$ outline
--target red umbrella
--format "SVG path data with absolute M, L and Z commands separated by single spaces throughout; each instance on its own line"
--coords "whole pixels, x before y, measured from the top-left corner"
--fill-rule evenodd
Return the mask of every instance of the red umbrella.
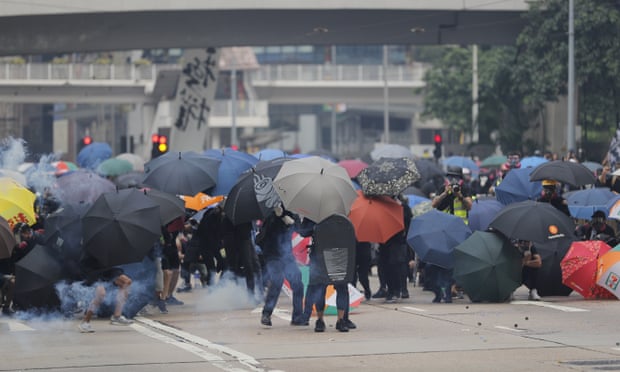
M 355 229 L 356 237 L 358 241 L 383 243 L 400 231 L 404 229 L 403 209 L 402 205 L 390 197 L 385 196 L 371 197 L 364 196 L 361 190 L 357 190 L 358 196 L 353 203 L 349 216 L 349 218 Z
M 597 268 L 598 259 L 612 248 L 603 241 L 592 240 L 594 241 L 581 241 L 573 242 L 560 264 L 562 271 L 562 283 L 581 294 L 584 298 L 588 299 L 615 298 L 613 294 L 596 284 Z
M 292 236 L 293 254 L 298 264 L 303 265 L 309 265 L 308 249 L 307 247 L 313 240 L 309 237 L 304 237 L 297 233 L 298 232 L 293 232 Z
M 355 178 L 361 171 L 367 167 L 369 167 L 367 163 L 361 160 L 357 159 L 350 159 L 348 160 L 343 160 L 339 162 L 338 161 L 338 165 L 342 166 L 347 172 L 350 178 Z

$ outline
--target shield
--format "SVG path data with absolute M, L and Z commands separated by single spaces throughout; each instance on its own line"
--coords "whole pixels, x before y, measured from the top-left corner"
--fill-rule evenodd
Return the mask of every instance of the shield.
M 433 209 L 422 215 L 412 219 L 407 236 L 407 241 L 422 261 L 428 263 L 448 269 L 454 268 L 454 248 L 468 238 L 472 232 L 462 219 L 456 216 Z
M 334 214 L 348 215 L 352 204 L 358 196 L 349 177 L 345 170 L 338 165 L 319 157 L 313 156 L 284 162 L 273 183 L 276 191 L 280 197 L 286 209 L 305 217 L 317 223 Z
M 10 226 L 9 225 L 6 219 L 0 216 L 0 259 L 10 258 L 12 251 L 16 243 L 15 237 Z
M 211 188 L 215 185 L 218 178 L 218 169 L 221 161 L 190 151 L 187 152 L 167 153 L 152 160 L 145 164 L 145 176 L 143 180 L 143 184 L 174 195 L 193 195 Z
M 596 179 L 592 171 L 583 165 L 579 163 L 568 161 L 557 160 L 541 164 L 534 169 L 530 176 L 530 180 L 535 181 L 540 181 L 546 179 L 556 180 L 574 186 L 582 186 L 596 183 Z
M 597 284 L 616 296 L 616 298 L 620 298 L 620 247 L 617 246 L 601 256 L 598 260 L 597 278 L 596 283 Z
M 83 239 L 84 248 L 99 261 L 102 266 L 108 267 L 141 261 L 150 250 L 161 234 L 161 225 L 159 211 L 159 206 L 142 192 L 136 189 L 125 189 L 114 192 L 102 194 L 88 210 L 82 219 Z
M 59 306 L 60 302 L 54 288 L 54 284 L 63 278 L 63 272 L 62 267 L 57 258 L 57 252 L 52 248 L 40 245 L 36 245 L 27 255 L 15 264 L 15 288 L 14 301 L 17 306 L 21 308 L 28 309 L 33 307 L 40 308 L 55 308 Z
M 384 243 L 395 234 L 404 229 L 403 207 L 396 201 L 392 198 L 383 196 L 375 197 L 365 197 L 362 192 L 358 190 L 358 196 L 351 207 L 349 218 L 354 227 L 357 240 L 363 242 L 367 242 Z
M 413 160 L 406 158 L 381 158 L 370 165 L 359 173 L 357 179 L 362 189 L 364 195 L 370 196 L 381 195 L 394 196 L 400 193 L 420 178 L 420 175 Z
M 566 198 L 569 210 L 572 217 L 580 219 L 590 220 L 594 212 L 600 210 L 604 211 L 606 215 L 609 214 L 608 203 L 618 195 L 614 193 L 607 188 L 592 188 L 590 189 L 585 189 L 572 192 Z
M 597 267 L 599 258 L 612 249 L 611 247 L 602 241 L 577 241 L 572 243 L 567 253 L 561 262 L 562 276 L 562 282 L 567 286 L 573 289 L 587 299 L 592 299 L 615 298 L 613 294 L 597 284 Z
M 180 197 L 154 189 L 142 189 L 141 191 L 148 197 L 154 201 L 159 207 L 159 212 L 162 225 L 166 225 L 178 218 L 185 216 L 185 203 Z
M 57 180 L 57 197 L 64 204 L 72 204 L 76 205 L 83 204 L 92 204 L 101 194 L 114 191 L 116 187 L 113 182 L 98 175 L 91 170 L 82 170 L 74 171 L 61 175 Z
M 473 203 L 468 215 L 468 226 L 473 231 L 483 231 L 487 230 L 490 223 L 504 207 L 504 205 L 498 201 L 493 199 L 479 200 L 481 199 L 476 198 Z
M 144 172 L 144 170 L 145 160 L 140 156 L 136 154 L 130 153 L 123 153 L 121 154 L 120 154 L 115 157 L 116 159 L 120 159 L 128 161 L 132 166 L 132 170 L 138 172 Z
M 503 164 L 507 162 L 508 158 L 504 155 L 493 155 L 486 158 L 480 163 L 480 167 L 490 168 L 493 167 L 499 167 Z
M 77 156 L 77 163 L 81 168 L 94 169 L 102 162 L 107 159 L 111 158 L 113 151 L 109 144 L 102 142 L 93 142 L 80 150 Z
M 542 185 L 540 181 L 530 181 L 529 177 L 534 168 L 521 168 L 519 169 L 512 169 L 495 189 L 496 197 L 502 204 L 506 205 L 527 200 L 536 200 L 540 195 L 542 191 Z
M 455 263 L 454 272 L 454 277 L 456 284 L 461 286 L 472 302 L 503 302 L 509 299 L 514 290 L 521 286 L 522 261 L 518 252 L 507 239 L 495 233 L 475 231 L 467 240 L 455 247 L 454 254 Z
M 410 150 L 406 147 L 401 145 L 395 144 L 383 144 L 373 150 L 370 154 L 371 159 L 374 161 L 378 160 L 381 158 L 406 158 L 413 159 L 414 157 Z
M 342 215 L 335 214 L 328 217 L 314 227 L 314 245 L 316 260 L 311 261 L 311 280 L 316 283 L 326 283 L 337 284 L 343 282 L 351 282 L 353 278 L 355 270 L 355 255 L 356 243 L 354 227 L 348 218 Z
M 98 164 L 95 171 L 99 174 L 105 177 L 115 177 L 133 171 L 133 165 L 128 161 L 123 159 L 115 158 L 110 158 L 105 160 Z
M 32 192 L 15 181 L 11 178 L 3 177 L 0 180 L 0 216 L 6 220 L 11 228 L 18 222 L 24 222 L 32 226 L 36 221 L 34 208 L 35 196 Z
M 541 296 L 568 296 L 573 290 L 562 283 L 562 275 L 561 262 L 573 241 L 572 238 L 562 238 L 556 239 L 543 243 L 536 244 L 536 248 L 542 260 L 542 265 L 538 272 L 536 289 Z
M 216 159 L 221 162 L 218 171 L 218 175 L 216 185 L 211 193 L 214 195 L 228 195 L 231 189 L 238 179 L 241 174 L 255 165 L 259 160 L 253 156 L 246 153 L 228 148 L 219 150 L 217 149 L 211 149 L 204 151 L 204 155 L 210 158 Z
M 574 225 L 571 219 L 548 203 L 531 201 L 522 201 L 524 202 L 513 203 L 503 208 L 491 222 L 489 227 L 502 233 L 509 238 L 527 240 L 540 243 L 559 238 L 573 236 L 574 232 Z
M 367 163 L 361 160 L 357 159 L 351 159 L 347 160 L 341 160 L 338 164 L 344 168 L 351 179 L 355 178 L 364 168 L 369 167 Z

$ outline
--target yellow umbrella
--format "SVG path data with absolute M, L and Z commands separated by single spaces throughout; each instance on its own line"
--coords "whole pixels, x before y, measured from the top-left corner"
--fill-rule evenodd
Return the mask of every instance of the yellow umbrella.
M 36 221 L 36 216 L 34 210 L 35 195 L 29 190 L 18 183 L 11 178 L 5 177 L 0 177 L 0 215 L 6 219 L 11 229 L 17 222 L 24 222 L 32 226 Z
M 211 205 L 219 202 L 225 199 L 223 195 L 214 196 L 210 196 L 199 191 L 195 196 L 187 196 L 183 195 L 179 196 L 185 201 L 185 208 L 197 211 L 199 211 Z

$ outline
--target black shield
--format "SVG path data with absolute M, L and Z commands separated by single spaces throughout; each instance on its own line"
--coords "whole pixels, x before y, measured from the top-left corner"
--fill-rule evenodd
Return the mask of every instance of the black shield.
M 314 240 L 318 269 L 327 276 L 327 282 L 335 284 L 345 282 L 347 283 L 353 280 L 355 267 L 356 241 L 354 227 L 348 218 L 342 215 L 336 214 L 327 218 L 315 226 L 314 236 Z

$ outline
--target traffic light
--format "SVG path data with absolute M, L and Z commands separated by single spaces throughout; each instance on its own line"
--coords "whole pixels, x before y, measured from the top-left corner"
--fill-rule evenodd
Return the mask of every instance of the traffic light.
M 82 149 L 86 146 L 91 144 L 93 141 L 92 137 L 88 135 L 85 135 L 85 136 L 81 138 L 78 144 L 78 151 Z
M 168 138 L 166 135 L 154 134 L 152 136 L 152 149 L 151 158 L 155 158 L 159 156 L 168 152 Z
M 435 158 L 437 159 L 441 158 L 442 154 L 442 135 L 439 133 L 435 133 L 434 138 L 435 149 L 434 149 L 433 153 Z

